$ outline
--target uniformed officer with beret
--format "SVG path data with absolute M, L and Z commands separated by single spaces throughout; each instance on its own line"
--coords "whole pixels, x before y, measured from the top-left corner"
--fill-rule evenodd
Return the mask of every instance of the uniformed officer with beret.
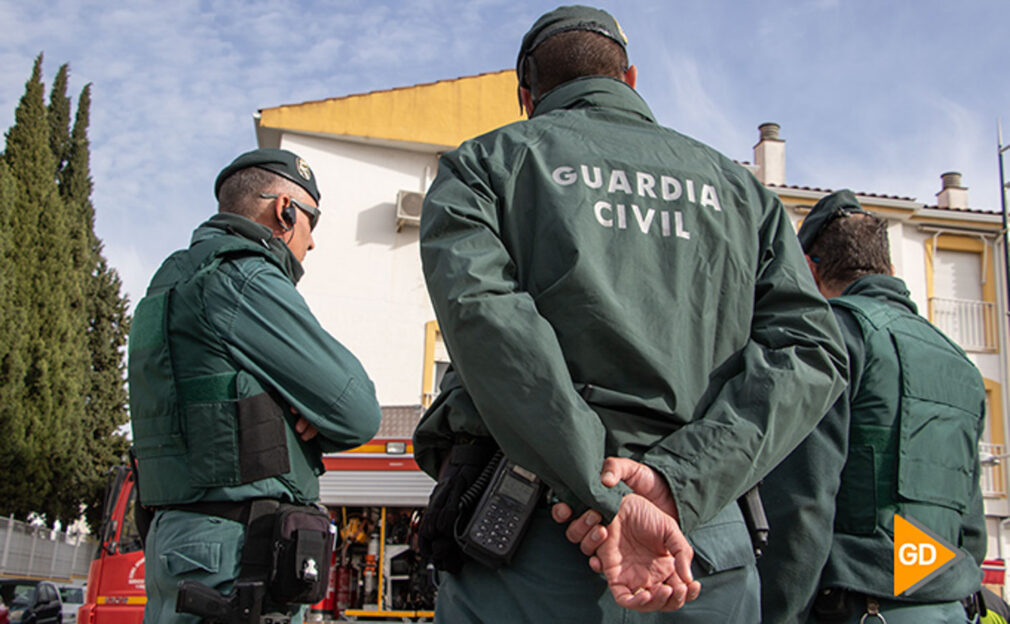
M 981 375 L 959 346 L 919 315 L 903 281 L 892 274 L 886 221 L 864 210 L 851 190 L 841 190 L 821 198 L 804 220 L 798 235 L 819 290 L 828 297 L 842 332 L 849 357 L 849 386 L 812 434 L 766 479 L 761 489 L 773 538 L 760 561 L 764 622 L 887 622 L 893 624 L 966 622 L 965 611 L 959 601 L 979 591 L 986 539 L 979 471 L 978 440 L 984 426 L 985 391 Z M 919 524 L 949 544 L 959 554 L 950 567 L 898 596 L 894 596 L 895 514 Z
M 662 126 L 635 90 L 637 70 L 627 62 L 625 35 L 611 14 L 588 7 L 569 5 L 543 15 L 523 38 L 517 64 L 520 102 L 530 118 L 468 141 L 443 157 L 422 209 L 420 240 L 423 269 L 436 315 L 455 369 L 415 434 L 416 457 L 424 470 L 441 479 L 428 512 L 437 528 L 458 497 L 456 481 L 470 475 L 468 447 L 498 446 L 510 460 L 541 477 L 578 518 L 568 526 L 571 544 L 546 503 L 537 508 L 530 529 L 510 564 L 494 570 L 466 557 L 457 568 L 435 533 L 431 550 L 445 560 L 435 618 L 445 622 L 587 622 L 652 621 L 672 614 L 630 612 L 682 609 L 671 616 L 676 622 L 756 622 L 759 616 L 757 575 L 752 547 L 737 501 L 811 430 L 844 386 L 845 357 L 830 309 L 811 279 L 780 201 L 746 170 L 705 145 Z M 601 518 L 608 526 L 583 531 Z
M 357 358 L 322 328 L 295 287 L 303 272 L 301 263 L 314 245 L 312 233 L 320 217 L 320 195 L 314 173 L 303 159 L 284 149 L 257 149 L 241 155 L 220 172 L 214 187 L 220 211 L 195 230 L 189 248 L 173 253 L 156 273 L 134 316 L 129 340 L 129 376 L 132 428 L 141 504 L 156 510 L 145 545 L 147 602 L 144 621 L 150 624 L 201 622 L 196 615 L 175 613 L 179 581 L 190 579 L 228 595 L 240 573 L 248 512 L 251 501 L 267 499 L 306 505 L 318 500 L 322 453 L 349 449 L 369 440 L 379 427 L 380 413 L 373 385 Z M 300 608 L 286 608 L 294 623 L 300 621 Z

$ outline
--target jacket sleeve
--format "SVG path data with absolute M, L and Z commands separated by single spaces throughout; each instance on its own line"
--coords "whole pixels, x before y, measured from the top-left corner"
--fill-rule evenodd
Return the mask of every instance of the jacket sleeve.
M 844 389 L 847 360 L 836 321 L 827 302 L 818 292 L 804 260 L 797 238 L 778 198 L 763 188 L 752 190 L 752 196 L 763 208 L 750 337 L 742 349 L 715 372 L 689 423 L 663 439 L 646 452 L 642 460 L 664 475 L 676 501 L 682 527 L 686 532 L 706 522 L 760 480 L 808 434 Z
M 806 622 L 818 589 L 821 572 L 830 556 L 837 496 L 848 451 L 849 427 L 849 405 L 860 383 L 865 352 L 858 324 L 847 311 L 836 312 L 848 352 L 850 369 L 850 391 L 843 393 L 806 439 L 764 479 L 760 489 L 770 527 L 769 543 L 758 563 L 762 584 L 762 620 L 769 622 Z
M 576 391 L 552 326 L 539 314 L 531 295 L 520 289 L 514 264 L 499 234 L 497 199 L 475 145 L 467 144 L 442 158 L 439 174 L 426 195 L 421 221 L 420 246 L 423 269 L 432 303 L 453 364 L 488 431 L 510 459 L 539 475 L 553 488 L 557 496 L 579 511 L 592 506 L 609 520 L 618 509 L 624 488 L 607 489 L 599 482 L 604 452 L 605 429 L 597 416 Z
M 223 292 L 219 296 L 235 297 L 233 306 L 222 306 L 233 310 L 233 316 L 215 315 L 214 322 L 238 364 L 257 378 L 275 389 L 302 416 L 318 429 L 320 449 L 324 452 L 334 452 L 356 447 L 371 439 L 378 429 L 381 415 L 373 384 L 357 358 L 323 329 L 291 282 L 275 268 L 258 260 L 256 267 L 246 279 L 227 282 L 236 292 Z

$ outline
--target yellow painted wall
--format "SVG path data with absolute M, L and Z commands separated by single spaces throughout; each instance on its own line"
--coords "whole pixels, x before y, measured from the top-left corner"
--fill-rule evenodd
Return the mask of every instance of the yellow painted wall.
M 433 320 L 425 323 L 425 346 L 422 379 L 422 405 L 426 408 L 430 406 L 431 400 L 435 392 L 435 359 L 436 343 L 441 340 L 441 336 L 437 321 Z
M 1002 419 L 998 417 L 1002 404 L 1001 387 L 999 383 L 993 380 L 983 377 L 988 403 L 990 410 L 986 417 L 990 419 L 990 439 L 982 441 L 996 444 L 1005 445 L 1005 438 L 1004 425 Z
M 504 71 L 370 93 L 263 109 L 260 113 L 259 125 L 263 127 L 297 131 L 413 142 L 454 148 L 463 141 L 509 123 L 526 118 L 520 112 L 516 95 L 517 81 L 514 70 Z

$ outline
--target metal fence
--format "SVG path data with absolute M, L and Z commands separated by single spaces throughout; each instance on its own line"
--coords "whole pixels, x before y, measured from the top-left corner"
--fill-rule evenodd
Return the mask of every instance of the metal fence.
M 934 297 L 929 300 L 932 320 L 934 324 L 967 351 L 994 351 L 997 347 L 997 328 L 995 322 L 995 304 L 983 301 Z
M 979 442 L 979 451 L 982 467 L 980 478 L 980 485 L 983 495 L 987 497 L 1006 497 L 1006 489 L 1002 459 L 1005 453 L 1003 445 Z
M 7 576 L 21 576 L 59 579 L 86 578 L 89 566 L 97 544 L 90 536 L 56 531 L 8 518 L 0 518 L 0 574 Z

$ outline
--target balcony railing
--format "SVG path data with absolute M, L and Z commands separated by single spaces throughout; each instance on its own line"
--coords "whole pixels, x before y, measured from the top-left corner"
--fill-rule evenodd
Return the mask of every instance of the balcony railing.
M 982 468 L 980 478 L 980 486 L 984 497 L 1006 497 L 1005 473 L 1002 463 L 1005 453 L 1003 445 L 979 442 L 980 459 L 982 463 Z
M 930 301 L 932 322 L 966 351 L 995 351 L 997 347 L 997 334 L 995 320 L 995 304 L 983 301 L 933 297 Z

